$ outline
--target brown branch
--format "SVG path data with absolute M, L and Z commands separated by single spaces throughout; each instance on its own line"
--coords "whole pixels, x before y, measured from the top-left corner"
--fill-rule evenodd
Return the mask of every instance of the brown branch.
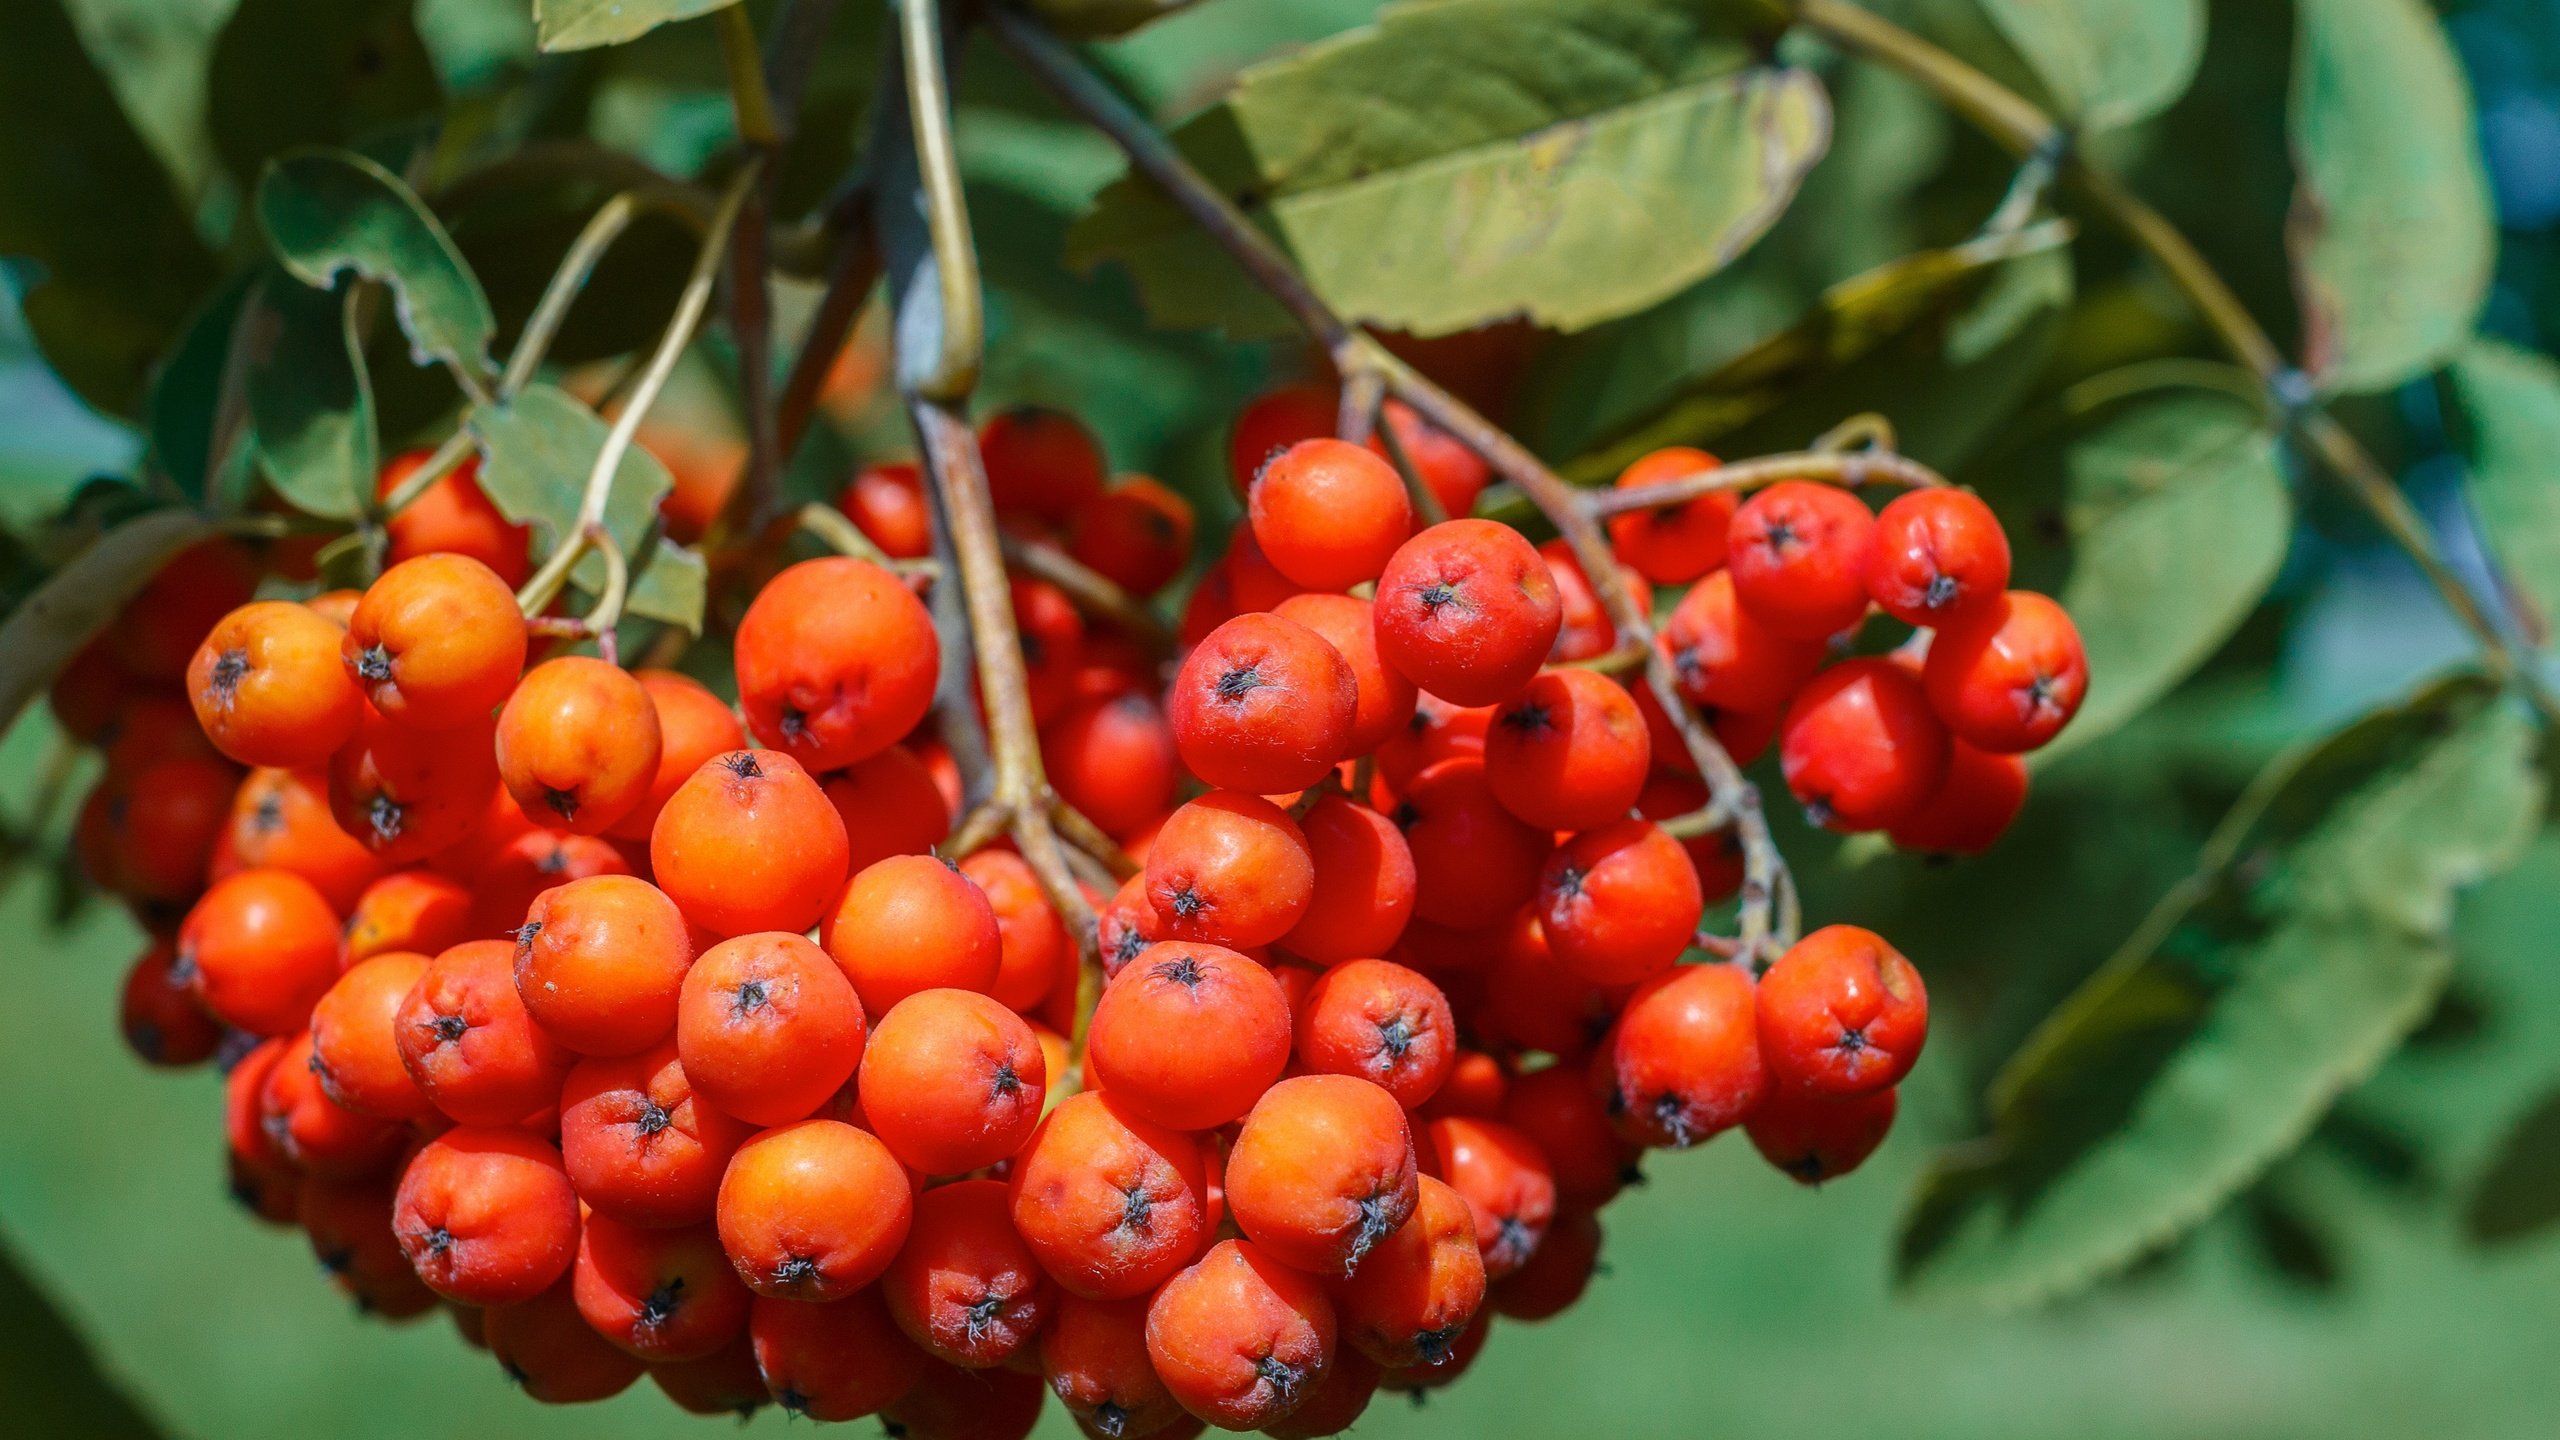
M 1172 658 L 1177 648 L 1177 638 L 1171 627 L 1150 607 L 1115 582 L 1079 562 L 1053 544 L 1006 533 L 999 536 L 1005 559 L 1018 570 L 1058 586 L 1080 610 L 1118 626 L 1143 644 L 1158 663 Z
M 1594 515 L 1603 519 L 1624 513 L 1678 505 L 1710 493 L 1751 489 L 1788 480 L 1810 480 L 1852 488 L 1872 484 L 1893 484 L 1915 489 L 1945 486 L 1948 482 L 1932 468 L 1891 451 L 1869 449 L 1844 451 L 1813 451 L 1758 457 L 1642 487 L 1591 491 L 1583 501 Z

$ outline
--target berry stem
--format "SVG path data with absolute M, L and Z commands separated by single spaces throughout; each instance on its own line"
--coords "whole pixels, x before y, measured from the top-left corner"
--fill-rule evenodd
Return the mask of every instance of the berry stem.
M 2388 473 L 2316 400 L 2301 401 L 2302 377 L 2211 264 L 2168 219 L 2077 150 L 2066 128 L 2034 104 L 1949 52 L 1848 0 L 1798 0 L 1797 18 L 1803 25 L 1844 50 L 1900 72 L 1925 87 L 1986 136 L 2018 156 L 2056 155 L 2059 177 L 2160 266 L 2229 353 L 2256 377 L 2272 413 L 2291 416 L 2293 433 L 2413 560 L 2461 625 L 2473 634 L 2494 677 L 2518 684 L 2545 718 L 2560 723 L 2560 703 L 2520 660 L 2509 640 L 2443 559 L 2433 538 Z
M 1177 649 L 1177 639 L 1171 628 L 1152 608 L 1115 583 L 1048 542 L 1003 533 L 999 538 L 1007 562 L 1024 572 L 1058 586 L 1080 609 L 1122 628 L 1145 645 L 1159 664 L 1170 659 Z
M 1038 21 L 1003 5 L 983 12 L 994 35 L 1071 109 L 1119 144 L 1135 170 L 1146 175 L 1329 351 L 1347 387 L 1370 375 L 1430 423 L 1465 444 L 1533 503 L 1560 530 L 1625 642 L 1644 648 L 1647 683 L 1707 783 L 1716 808 L 1729 816 L 1742 843 L 1746 862 L 1739 937 L 1744 954 L 1793 940 L 1792 932 L 1772 929 L 1771 903 L 1791 888 L 1754 788 L 1679 692 L 1671 663 L 1654 642 L 1649 619 L 1623 584 L 1607 539 L 1587 499 L 1503 430 L 1390 354 L 1369 335 L 1334 313 L 1276 244 L 1155 129 Z
M 1851 488 L 1874 484 L 1893 484 L 1915 489 L 1945 486 L 1950 482 L 1930 467 L 1884 448 L 1843 450 L 1816 450 L 1758 457 L 1643 487 L 1593 491 L 1583 501 L 1593 515 L 1603 519 L 1624 513 L 1678 505 L 1712 492 L 1750 490 L 1786 480 L 1810 480 Z
M 738 219 L 763 167 L 753 158 L 734 176 L 706 233 L 685 288 L 655 351 L 633 386 L 593 463 L 574 525 L 519 593 L 519 606 L 529 615 L 541 612 L 555 598 L 575 564 L 601 527 L 614 480 L 639 426 L 690 341 L 708 305 L 721 262 Z

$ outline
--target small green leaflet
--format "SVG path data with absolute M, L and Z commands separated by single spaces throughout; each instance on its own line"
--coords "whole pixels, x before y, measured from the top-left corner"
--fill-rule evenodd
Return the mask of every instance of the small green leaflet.
M 488 301 L 448 234 L 405 183 L 376 162 L 346 150 L 302 149 L 271 160 L 257 188 L 256 206 L 274 252 L 290 271 L 307 284 L 325 288 L 347 271 L 389 284 L 396 299 L 399 321 L 419 365 L 437 359 L 473 377 L 486 376 L 497 322 Z
M 277 494 L 305 514 L 348 521 L 360 516 L 372 497 L 380 462 L 372 387 L 356 335 L 352 301 L 359 283 L 350 276 L 333 289 L 313 289 L 269 268 L 247 312 L 253 327 L 246 389 L 248 408 L 260 457 Z
M 2533 630 L 2546 641 L 2560 618 L 2560 384 L 2560 369 L 2549 358 L 2491 340 L 2478 338 L 2463 353 L 2449 370 L 2452 395 L 2466 424 L 2471 496 L 2482 530 Z
M 632 40 L 665 23 L 695 17 L 728 7 L 738 0 L 533 0 L 538 46 L 545 51 L 565 51 L 617 44 Z
M 2089 131 L 2118 127 L 2144 119 L 2175 101 L 2188 87 L 2202 58 L 2206 25 L 2204 0 L 1979 0 L 1991 20 L 2026 59 L 2064 113 Z
M 1829 101 L 1811 73 L 1765 62 L 1784 8 L 1763 2 L 1703 6 L 1694 0 L 1427 0 L 1388 7 L 1375 24 L 1244 71 L 1230 97 L 1175 130 L 1176 145 L 1289 251 L 1322 296 L 1352 319 L 1433 335 L 1519 314 L 1568 331 L 1646 307 L 1728 263 L 1775 221 L 1829 141 Z M 1133 273 L 1157 322 L 1257 335 L 1282 333 L 1287 319 L 1167 198 L 1141 179 L 1116 182 L 1070 235 L 1070 263 L 1122 262 Z
M 2476 145 L 2470 91 L 2443 29 L 2425 0 L 2299 0 L 2289 128 L 2301 175 L 2287 232 L 2303 316 L 2304 367 L 2326 392 L 2361 392 L 2387 388 L 2448 360 L 2470 333 L 2489 286 L 2496 245 L 2489 190 Z
M 536 526 L 547 551 L 573 526 L 586 483 L 609 432 L 609 426 L 581 401 L 553 387 L 533 384 L 509 402 L 476 406 L 465 420 L 484 458 L 478 481 L 509 520 Z M 633 566 L 627 612 L 700 629 L 705 573 L 699 556 L 666 542 L 656 528 L 658 505 L 673 488 L 672 476 L 656 457 L 635 443 L 622 455 L 608 494 L 603 522 Z M 590 552 L 572 569 L 572 581 L 593 594 L 606 580 L 606 561 Z

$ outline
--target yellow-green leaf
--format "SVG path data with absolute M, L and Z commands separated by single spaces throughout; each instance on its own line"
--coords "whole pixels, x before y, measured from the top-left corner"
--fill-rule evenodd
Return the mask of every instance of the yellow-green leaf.
M 1175 130 L 1176 144 L 1291 253 L 1320 294 L 1353 319 L 1432 335 L 1518 314 L 1569 331 L 1639 309 L 1722 267 L 1769 228 L 1829 141 L 1829 102 L 1812 74 L 1766 61 L 1783 9 L 1767 0 L 1421 0 L 1383 10 L 1378 23 L 1244 72 L 1231 96 Z M 1160 324 L 1220 326 L 1236 334 L 1281 334 L 1286 317 L 1152 185 L 1130 178 L 1113 185 L 1070 237 L 1071 263 L 1127 265 Z
M 1989 17 L 2024 57 L 2065 114 L 2090 131 L 2136 122 L 2166 107 L 2187 89 L 2201 60 L 2205 36 L 2204 0 L 1979 0 Z
M 2471 497 L 2485 538 L 2502 567 L 2513 596 L 2522 602 L 2537 631 L 2547 638 L 2560 615 L 2560 367 L 2544 356 L 2485 339 L 2474 341 L 2450 369 L 2454 397 L 2467 424 Z
M 487 298 L 445 229 L 406 184 L 374 161 L 346 150 L 304 149 L 282 155 L 268 164 L 256 192 L 257 211 L 271 246 L 288 270 L 308 285 L 326 288 L 348 271 L 389 284 L 417 364 L 437 359 L 476 375 L 486 371 L 497 324 Z
M 465 420 L 484 459 L 478 476 L 482 488 L 510 521 L 535 526 L 542 551 L 552 548 L 573 528 L 587 482 L 610 430 L 605 421 L 577 398 L 548 385 L 530 385 L 510 402 L 476 406 Z M 626 557 L 641 557 L 654 538 L 659 504 L 674 486 L 665 464 L 636 443 L 625 450 L 610 481 L 603 521 Z M 592 593 L 603 585 L 607 572 L 604 558 L 590 551 L 572 568 L 572 580 Z
M 547 51 L 567 51 L 622 43 L 636 38 L 661 25 L 726 8 L 738 0 L 534 0 L 538 47 Z

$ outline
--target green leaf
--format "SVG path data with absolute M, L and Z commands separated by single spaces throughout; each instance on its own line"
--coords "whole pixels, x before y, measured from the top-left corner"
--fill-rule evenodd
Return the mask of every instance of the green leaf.
M 2502 1140 L 2498 1151 L 2473 1192 L 2463 1217 L 2466 1236 L 2477 1244 L 2497 1244 L 2524 1238 L 2560 1222 L 2560 1091 L 2545 1095 Z
M 2206 33 L 2203 0 L 1979 0 L 1989 17 L 2027 60 L 2062 110 L 2088 131 L 2134 123 L 2166 107 L 2187 89 L 2201 61 Z
M 479 474 L 481 487 L 511 522 L 535 525 L 546 552 L 573 528 L 588 478 L 610 430 L 606 423 L 581 401 L 554 387 L 532 384 L 510 402 L 475 406 L 465 420 L 484 458 Z M 608 492 L 603 522 L 626 556 L 639 556 L 652 532 L 661 500 L 673 489 L 673 479 L 662 462 L 636 443 L 621 456 Z M 592 593 L 603 585 L 607 569 L 603 557 L 590 552 L 571 570 L 574 581 Z
M 151 510 L 120 523 L 63 565 L 0 622 L 0 734 L 6 734 L 32 698 L 46 686 L 70 656 L 95 635 L 171 555 L 218 532 L 217 522 L 190 508 Z
M 2300 0 L 2289 128 L 2301 172 L 2287 235 L 2303 317 L 2305 369 L 2329 392 L 2384 389 L 2449 359 L 2469 334 L 2488 290 L 2496 245 L 2489 190 L 2475 142 L 2469 87 L 2443 29 L 2424 0 Z
M 478 376 L 488 371 L 496 324 L 489 302 L 450 237 L 409 187 L 383 167 L 353 152 L 311 149 L 289 153 L 271 161 L 260 181 L 255 202 L 271 245 L 286 267 L 308 285 L 325 288 L 349 271 L 388 284 L 394 293 L 399 320 L 418 365 L 437 359 Z
M 46 1436 L 50 1440 L 156 1440 L 164 1433 L 100 1364 L 92 1344 L 43 1290 L 25 1272 L 7 1243 L 0 1243 L 0 1313 L 9 1317 L 8 1344 L 0 1352 L 0 1385 L 7 1386 L 9 1417 L 25 1434 Z
M 1790 444 L 1800 444 L 1823 426 L 1862 409 L 1882 409 L 1899 421 L 1929 400 L 1911 384 L 1918 365 L 1937 360 L 1959 367 L 1997 351 L 2022 323 L 2068 293 L 2067 225 L 2050 221 L 2024 230 L 1906 256 L 1826 289 L 1812 311 L 1678 388 L 1584 447 L 1560 468 L 1567 477 L 1584 483 L 1607 480 L 1644 453 L 1670 445 L 1708 445 L 1782 408 L 1820 413 L 1829 417 L 1787 427 L 1803 431 Z M 1977 414 L 1989 408 L 1978 391 L 1968 407 Z M 1907 451 L 1927 456 L 1923 447 L 1906 443 Z
M 707 598 L 707 565 L 701 553 L 660 536 L 653 538 L 631 576 L 625 603 L 625 614 L 677 624 L 693 634 L 700 635 Z
M 201 308 L 153 376 L 146 408 L 152 460 L 187 499 L 202 504 L 212 487 L 214 431 L 234 345 L 236 329 L 260 273 L 253 269 L 236 277 Z
M 661 25 L 726 8 L 738 0 L 536 0 L 533 7 L 539 47 L 546 51 L 567 51 L 622 43 L 636 38 Z
M 2071 546 L 2071 573 L 2058 598 L 2080 628 L 2088 659 L 2091 686 L 2082 708 L 2062 737 L 2073 747 L 2107 733 L 2159 698 L 2213 654 L 2255 607 L 2281 566 L 2292 533 L 2292 505 L 2272 433 L 2255 407 L 2220 391 L 2179 389 L 2136 399 L 2068 447 L 2063 518 Z
M 268 158 L 297 146 L 348 144 L 436 112 L 442 96 L 434 61 L 412 19 L 414 0 L 241 0 L 215 45 L 207 78 L 206 108 L 216 150 L 226 168 L 245 187 L 255 182 Z
M 1902 1281 L 1917 1296 L 2004 1308 L 2057 1298 L 2120 1269 L 2200 1223 L 2300 1141 L 2345 1089 L 2365 1078 L 2427 1013 L 2449 974 L 2455 893 L 2514 859 L 2531 837 L 2541 799 L 2529 722 L 2488 683 L 2463 678 L 2278 760 L 2223 821 L 2194 876 L 2174 889 L 2123 948 L 2042 1024 L 1990 1087 L 1992 1134 L 1946 1153 L 1924 1180 L 1902 1234 Z
M 2560 451 L 2560 370 L 2549 358 L 2488 339 L 2475 340 L 2450 369 L 2451 388 L 2467 429 L 2471 497 L 2483 533 L 2501 565 L 2513 596 L 2524 605 L 2537 632 L 2547 638 L 2560 615 L 2560 473 L 2553 468 Z
M 1378 23 L 1243 72 L 1231 96 L 1173 132 L 1180 148 L 1292 254 L 1321 295 L 1350 318 L 1425 334 L 1444 334 L 1516 314 L 1568 331 L 1643 308 L 1729 263 L 1775 221 L 1829 140 L 1829 102 L 1811 73 L 1764 63 L 1784 8 L 1774 4 L 1702 5 L 1692 0 L 1422 0 L 1385 9 Z M 1240 336 L 1286 333 L 1287 319 L 1160 191 L 1134 177 L 1113 185 L 1071 235 L 1070 262 L 1084 268 L 1109 259 L 1129 267 L 1159 324 L 1222 327 Z
M 42 267 L 42 279 L 24 295 L 24 312 L 49 362 L 75 392 L 102 412 L 127 413 L 140 397 L 148 370 L 217 278 L 217 270 L 156 156 L 133 128 L 57 0 L 0 0 L 0 156 L 0 254 L 28 256 Z
M 356 281 L 342 281 L 336 290 L 313 290 L 271 271 L 259 290 L 247 386 L 248 407 L 259 451 L 270 480 L 281 497 L 306 514 L 333 519 L 352 519 L 362 514 L 373 493 L 380 461 L 372 391 L 352 313 Z

